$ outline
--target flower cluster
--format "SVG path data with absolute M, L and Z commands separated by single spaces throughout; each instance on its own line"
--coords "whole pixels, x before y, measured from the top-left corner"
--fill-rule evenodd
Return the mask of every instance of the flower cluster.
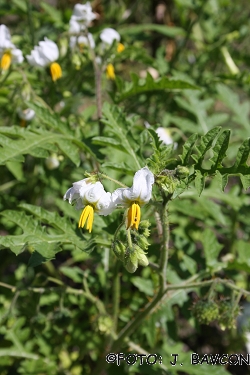
M 93 12 L 91 5 L 88 1 L 86 4 L 75 4 L 72 15 L 70 19 L 69 26 L 70 39 L 69 44 L 70 48 L 74 50 L 77 45 L 81 52 L 84 45 L 92 49 L 95 49 L 95 41 L 92 34 L 88 30 L 92 23 L 97 17 L 97 14 Z M 40 41 L 34 48 L 29 55 L 26 56 L 27 60 L 31 66 L 43 68 L 49 67 L 52 79 L 54 82 L 62 77 L 62 71 L 61 67 L 57 61 L 59 58 L 59 48 L 55 42 L 45 37 L 44 40 Z M 21 50 L 16 48 L 12 42 L 9 30 L 5 25 L 0 25 L 0 65 L 2 70 L 8 70 L 12 62 L 15 63 L 22 63 L 24 59 Z M 117 53 L 121 53 L 125 47 L 120 41 L 121 37 L 117 31 L 111 28 L 105 28 L 100 34 L 100 38 L 101 42 L 100 51 L 104 52 L 116 42 L 116 49 Z M 108 79 L 115 80 L 115 74 L 114 67 L 111 62 L 106 62 L 106 75 Z M 97 52 L 96 61 L 101 61 L 101 58 Z
M 4 70 L 8 70 L 12 62 L 15 63 L 22 63 L 24 58 L 21 50 L 16 48 L 14 44 L 11 42 L 11 38 L 10 33 L 8 29 L 5 25 L 0 25 L 0 45 L 1 69 Z
M 91 24 L 94 19 L 96 19 L 96 15 L 92 10 L 91 6 L 89 2 L 85 4 L 76 4 L 74 7 L 73 13 L 70 20 L 69 25 L 69 32 L 72 34 L 78 34 L 82 33 L 85 35 L 74 35 L 70 37 L 70 48 L 73 49 L 76 45 L 81 46 L 88 45 L 91 49 L 95 48 L 95 42 L 92 34 L 87 31 L 87 29 Z
M 92 183 L 91 178 L 87 178 L 77 182 L 73 183 L 73 187 L 67 190 L 64 196 L 64 200 L 68 199 L 70 204 L 74 202 L 77 209 L 83 209 L 82 213 L 79 220 L 79 228 L 84 226 L 87 222 L 86 228 L 90 233 L 92 230 L 94 213 L 105 216 L 109 214 L 117 207 L 127 208 L 126 225 L 127 229 L 138 229 L 141 216 L 141 206 L 149 202 L 151 198 L 152 188 L 154 181 L 154 177 L 151 171 L 146 166 L 135 173 L 132 188 L 120 188 L 111 193 L 105 191 L 103 186 L 100 181 Z

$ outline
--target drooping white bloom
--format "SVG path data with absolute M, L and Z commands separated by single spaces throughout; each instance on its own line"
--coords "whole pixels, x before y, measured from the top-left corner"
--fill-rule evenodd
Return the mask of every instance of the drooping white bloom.
M 75 201 L 76 203 L 76 209 L 83 209 L 79 222 L 79 228 L 84 226 L 87 220 L 87 225 L 86 229 L 90 232 L 92 231 L 92 228 L 94 216 L 94 212 L 98 213 L 97 214 L 106 216 L 114 210 L 115 206 L 111 199 L 111 193 L 105 191 L 103 185 L 99 181 L 95 183 L 91 182 L 90 177 L 85 179 L 81 180 L 74 183 L 72 188 L 68 189 L 64 196 L 64 200 L 68 199 L 70 204 Z
M 44 41 L 40 41 L 38 46 L 35 46 L 33 50 L 31 51 L 31 55 L 26 56 L 29 63 L 33 66 L 45 67 L 57 60 L 59 57 L 59 51 L 58 47 L 55 42 L 45 37 Z
M 21 50 L 16 48 L 14 44 L 11 42 L 11 38 L 9 30 L 5 25 L 0 25 L 0 51 L 1 65 L 1 69 L 6 70 L 7 70 L 12 62 L 15 63 L 22 63 L 24 59 L 23 55 Z
M 62 75 L 62 71 L 60 66 L 56 61 L 59 57 L 59 51 L 58 47 L 55 42 L 45 37 L 44 41 L 40 41 L 38 46 L 35 46 L 30 55 L 27 55 L 26 57 L 28 61 L 32 66 L 43 67 L 50 66 L 51 76 L 52 74 L 52 80 L 55 81 L 60 78 L 61 78 Z
M 17 109 L 18 116 L 21 117 L 19 118 L 25 121 L 30 121 L 34 118 L 35 114 L 35 111 L 33 109 L 29 108 L 22 110 L 24 109 L 18 108 Z
M 109 45 L 113 45 L 112 44 L 116 39 L 119 42 L 121 38 L 120 39 L 120 34 L 115 30 L 111 28 L 106 28 L 101 32 L 100 37 L 101 41 Z
M 88 2 L 85 4 L 77 4 L 74 6 L 72 18 L 76 21 L 81 23 L 85 26 L 88 27 L 95 18 L 96 20 L 96 16 L 95 14 L 92 10 L 91 4 Z
M 138 229 L 140 221 L 141 213 L 140 207 L 149 202 L 151 198 L 152 190 L 152 186 L 154 182 L 154 175 L 146 166 L 135 173 L 133 180 L 133 184 L 131 188 L 120 188 L 116 190 L 112 193 L 112 200 L 116 206 L 120 206 L 128 208 L 127 221 L 127 228 Z

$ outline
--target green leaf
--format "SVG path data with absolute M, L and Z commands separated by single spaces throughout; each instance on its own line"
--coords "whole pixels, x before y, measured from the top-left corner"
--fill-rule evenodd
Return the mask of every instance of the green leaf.
M 123 81 L 118 77 L 116 79 L 119 83 L 118 82 L 119 88 L 119 92 L 116 93 L 114 100 L 117 104 L 124 100 L 131 97 L 135 96 L 139 94 L 146 93 L 161 91 L 170 90 L 176 90 L 190 89 L 197 90 L 198 87 L 184 81 L 172 78 L 163 77 L 155 81 L 148 72 L 146 79 L 142 79 L 134 73 L 131 76 L 132 82 L 128 83 Z
M 213 231 L 207 228 L 202 234 L 201 239 L 201 241 L 203 245 L 206 262 L 207 267 L 213 272 L 216 272 L 217 270 L 223 268 L 220 266 L 224 264 L 219 262 L 218 263 L 217 259 L 220 252 L 223 246 L 219 244 L 217 239 Z
M 58 27 L 63 26 L 64 24 L 62 20 L 62 15 L 60 11 L 55 8 L 55 7 L 48 4 L 43 1 L 40 3 L 41 8 L 45 11 L 53 23 L 54 24 Z
M 104 168 L 108 168 L 122 172 L 123 172 L 130 175 L 134 176 L 134 169 L 132 169 L 125 163 L 124 162 L 120 163 L 115 163 L 105 162 L 107 163 L 103 163 L 102 166 Z
M 205 176 L 201 174 L 202 173 L 198 170 L 196 170 L 195 173 L 195 187 L 199 196 L 200 196 L 205 186 Z
M 238 151 L 235 162 L 232 168 L 236 172 L 238 171 L 239 167 L 243 166 L 247 166 L 246 162 L 247 162 L 249 156 L 250 150 L 250 138 L 249 138 L 243 142 Z
M 81 283 L 83 282 L 84 272 L 78 267 L 69 267 L 63 266 L 65 267 L 60 267 L 60 272 L 64 274 L 66 276 L 71 279 L 76 283 Z
M 73 143 L 68 140 L 60 139 L 60 138 L 56 140 L 56 142 L 58 145 L 58 146 L 62 152 L 63 153 L 77 166 L 81 165 L 80 164 L 80 159 L 79 148 Z
M 201 165 L 202 162 L 206 153 L 212 146 L 212 144 L 214 140 L 220 131 L 221 129 L 219 126 L 218 128 L 214 128 L 212 129 L 203 136 L 201 138 L 200 144 L 194 148 L 196 149 L 197 155 L 192 155 L 192 157 L 196 162 L 197 164 Z
M 122 142 L 123 146 L 127 151 L 130 154 L 131 158 L 138 169 L 140 169 L 141 165 L 138 157 L 135 151 L 135 144 L 128 133 L 128 128 L 131 126 L 125 118 L 121 109 L 116 106 L 112 105 L 112 106 L 106 102 L 105 102 L 103 106 L 103 113 L 104 117 L 102 120 L 112 132 Z
M 148 279 L 146 279 L 139 277 L 133 277 L 132 276 L 131 281 L 139 290 L 147 295 L 152 296 L 154 295 L 154 290 L 152 281 Z
M 194 145 L 195 144 L 198 137 L 198 134 L 194 134 L 190 136 L 183 146 L 183 150 L 182 155 L 179 155 L 179 156 L 182 161 L 183 166 L 184 165 L 187 165 L 189 161 L 189 159 L 191 155 Z
M 250 186 L 250 174 L 248 175 L 244 175 L 240 174 L 239 177 L 240 175 L 240 179 L 242 183 L 244 189 L 247 190 Z
M 125 152 L 129 154 L 129 153 L 125 147 L 118 141 L 113 138 L 105 137 L 101 136 L 97 136 L 92 138 L 92 143 L 104 146 L 110 146 L 119 150 Z
M 9 170 L 14 176 L 18 181 L 23 181 L 24 177 L 23 176 L 23 167 L 22 163 L 18 162 L 12 160 L 12 161 L 7 162 L 6 165 Z
M 53 243 L 53 244 L 45 242 L 44 242 L 37 244 L 34 246 L 34 250 L 29 260 L 28 265 L 28 266 L 33 267 L 35 267 L 45 262 L 55 259 L 55 254 L 61 251 L 60 244 L 58 243 Z
M 166 36 L 171 37 L 179 36 L 183 36 L 186 34 L 185 33 L 184 29 L 177 27 L 155 24 L 144 24 L 140 25 L 132 26 L 122 28 L 121 26 L 119 29 L 119 33 L 122 35 L 132 34 L 132 35 L 140 33 L 143 33 L 147 31 L 154 31 Z
M 222 161 L 226 156 L 226 152 L 228 148 L 231 130 L 226 130 L 221 133 L 216 142 L 216 143 L 213 148 L 213 157 L 209 160 L 211 161 L 213 165 L 213 169 L 215 170 L 219 167 L 221 166 Z

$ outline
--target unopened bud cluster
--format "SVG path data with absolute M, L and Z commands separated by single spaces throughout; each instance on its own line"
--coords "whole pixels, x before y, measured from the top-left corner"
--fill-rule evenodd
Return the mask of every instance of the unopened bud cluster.
M 124 244 L 121 240 L 116 240 L 113 245 L 113 250 L 118 259 L 124 263 L 124 265 L 128 272 L 133 273 L 136 271 L 139 265 L 143 266 L 147 266 L 149 262 L 145 252 L 149 245 L 147 238 L 150 234 L 149 228 L 150 224 L 148 220 L 143 220 L 145 221 L 141 221 L 138 232 L 134 230 L 131 233 L 132 247 L 127 243 Z
M 232 302 L 224 300 L 218 303 L 214 301 L 209 301 L 199 300 L 192 308 L 194 314 L 200 323 L 208 325 L 213 321 L 217 320 L 222 330 L 225 330 L 226 328 L 230 329 L 235 327 L 235 321 L 240 311 L 240 306 L 233 306 Z
M 188 177 L 189 173 L 189 169 L 186 167 L 178 165 L 175 170 L 170 170 L 164 169 L 157 177 L 156 182 L 164 192 L 172 195 L 181 182 L 183 180 Z

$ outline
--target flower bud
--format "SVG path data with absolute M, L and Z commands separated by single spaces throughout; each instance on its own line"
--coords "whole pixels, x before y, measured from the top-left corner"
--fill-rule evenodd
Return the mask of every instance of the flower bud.
M 132 234 L 136 235 L 135 236 L 135 241 L 138 245 L 138 246 L 144 250 L 147 250 L 149 245 L 149 242 L 148 242 L 146 237 L 143 235 L 136 232 Z
M 60 163 L 56 154 L 53 154 L 45 160 L 45 162 L 47 169 L 51 170 L 55 169 L 59 167 Z
M 187 167 L 178 165 L 176 169 L 176 176 L 180 179 L 182 179 L 186 178 L 189 174 L 189 169 Z
M 126 270 L 130 273 L 134 273 L 137 270 L 138 266 L 138 260 L 136 252 L 134 250 L 133 252 L 127 251 L 127 252 L 125 256 L 125 266 Z
M 138 262 L 140 265 L 145 267 L 148 266 L 149 262 L 147 257 L 145 253 L 139 246 L 135 245 L 135 250 L 137 257 Z
M 148 236 L 149 238 L 150 232 L 149 228 L 150 226 L 150 222 L 148 220 L 144 220 L 140 222 L 139 229 L 139 233 L 147 238 Z
M 114 242 L 113 250 L 117 258 L 123 262 L 124 262 L 124 259 L 126 251 L 125 245 L 120 241 L 118 240 Z

